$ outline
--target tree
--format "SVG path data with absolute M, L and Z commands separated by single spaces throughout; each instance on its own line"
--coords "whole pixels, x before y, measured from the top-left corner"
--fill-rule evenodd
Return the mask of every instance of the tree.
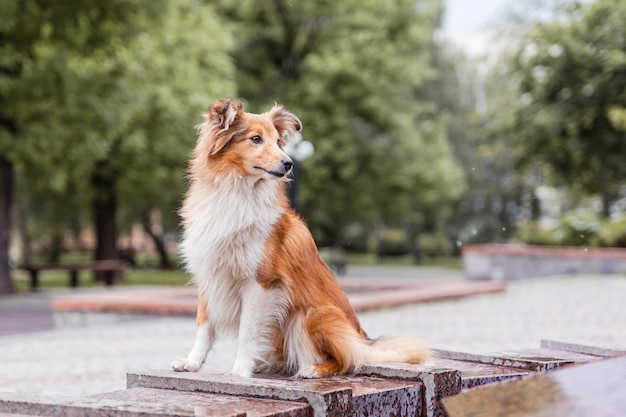
M 0 155 L 0 294 L 13 293 L 14 289 L 10 276 L 10 268 L 8 256 L 9 251 L 10 235 L 11 200 L 12 195 L 13 171 L 11 163 Z
M 453 214 L 448 224 L 448 234 L 456 240 L 458 245 L 474 242 L 494 242 L 506 240 L 515 230 L 516 224 L 528 201 L 525 197 L 531 187 L 528 171 L 517 166 L 522 150 L 511 145 L 515 133 L 514 129 L 516 105 L 519 97 L 518 86 L 512 74 L 510 51 L 501 51 L 497 56 L 495 52 L 485 58 L 463 58 L 461 51 L 456 51 L 449 45 L 442 45 L 438 68 L 442 78 L 436 88 L 445 93 L 440 102 L 442 107 L 450 114 L 449 134 L 457 159 L 463 167 L 468 187 L 454 205 Z
M 113 23 L 125 25 L 139 9 L 129 0 L 116 0 L 105 4 L 95 1 L 68 2 L 30 1 L 7 0 L 0 4 L 0 13 L 3 17 L 0 23 L 0 114 L 0 164 L 5 184 L 2 190 L 0 217 L 0 292 L 12 292 L 8 263 L 8 241 L 10 233 L 9 209 L 12 205 L 12 182 L 15 170 L 27 166 L 41 172 L 47 167 L 54 166 L 54 161 L 62 156 L 62 149 L 50 140 L 47 122 L 57 116 L 60 108 L 52 104 L 58 97 L 58 85 L 64 80 L 58 78 L 56 73 L 42 73 L 40 63 L 47 60 L 41 56 L 50 50 L 45 46 L 55 43 L 65 43 L 75 48 L 95 52 L 104 47 L 111 34 L 110 29 Z M 62 54 L 53 58 L 55 64 L 60 63 L 66 56 Z M 57 182 L 63 175 L 57 171 L 50 179 Z M 84 32 L 85 27 L 98 27 L 98 31 Z M 152 2 L 154 8 L 160 2 Z M 61 123 L 57 123 L 56 127 L 62 128 Z
M 417 201 L 443 201 L 447 191 L 456 192 L 460 172 L 453 162 L 441 121 L 418 94 L 418 88 L 433 76 L 429 63 L 429 48 L 439 2 L 403 0 L 389 2 L 367 1 L 317 2 L 275 0 L 271 2 L 239 2 L 235 7 L 226 1 L 222 6 L 223 14 L 229 17 L 240 37 L 234 57 L 238 70 L 237 83 L 240 94 L 256 110 L 263 110 L 277 100 L 296 113 L 303 121 L 305 138 L 315 144 L 315 155 L 300 166 L 301 201 L 304 215 L 320 243 L 331 244 L 339 243 L 348 228 L 354 225 L 367 229 L 371 225 L 402 222 L 414 215 Z
M 615 0 L 599 0 L 590 5 L 570 4 L 565 17 L 553 22 L 536 24 L 525 39 L 525 44 L 516 56 L 517 75 L 520 81 L 521 107 L 518 112 L 517 129 L 520 133 L 520 146 L 524 149 L 526 163 L 540 161 L 545 163 L 559 183 L 578 183 L 590 193 L 600 193 L 602 200 L 602 215 L 609 216 L 611 203 L 626 180 L 626 127 L 623 122 L 626 108 L 626 3 Z
M 232 93 L 232 66 L 228 60 L 229 36 L 222 31 L 211 7 L 194 0 L 167 2 L 156 1 L 140 6 L 129 0 L 117 0 L 110 2 L 52 2 L 34 1 L 11 1 L 2 3 L 0 79 L 0 165 L 4 172 L 23 172 L 25 188 L 17 192 L 45 190 L 43 198 L 50 203 L 62 203 L 65 210 L 78 216 L 85 211 L 92 211 L 98 234 L 97 258 L 118 257 L 115 245 L 119 206 L 128 211 L 136 209 L 141 201 L 141 210 L 165 208 L 173 212 L 172 202 L 182 194 L 182 175 L 187 154 L 194 141 L 193 127 L 212 98 Z M 4 187 L 0 205 L 1 227 L 0 237 L 8 236 L 8 216 L 3 208 L 11 206 L 11 196 Z M 8 258 L 3 239 L 0 239 L 0 282 L 9 284 Z
M 91 187 L 95 192 L 93 198 L 94 217 L 99 240 L 95 259 L 117 258 L 115 226 L 118 220 L 116 213 L 117 206 L 135 213 L 131 218 L 145 220 L 151 218 L 150 212 L 156 210 L 174 215 L 183 191 L 182 174 L 185 168 L 187 157 L 195 141 L 193 127 L 200 119 L 201 113 L 214 98 L 233 93 L 232 73 L 233 68 L 228 59 L 229 37 L 221 29 L 213 9 L 194 0 L 168 3 L 156 25 L 152 21 L 140 37 L 125 45 L 118 45 L 111 54 L 101 59 L 115 63 L 104 75 L 97 74 L 105 63 L 99 60 L 89 66 L 95 72 L 87 79 L 113 81 L 114 85 L 106 87 L 102 99 L 108 111 L 98 115 L 108 146 L 95 160 L 95 168 L 91 173 Z M 150 224 L 145 224 L 157 247 L 162 249 L 161 236 L 155 234 Z M 161 266 L 169 265 L 165 251 L 160 250 Z

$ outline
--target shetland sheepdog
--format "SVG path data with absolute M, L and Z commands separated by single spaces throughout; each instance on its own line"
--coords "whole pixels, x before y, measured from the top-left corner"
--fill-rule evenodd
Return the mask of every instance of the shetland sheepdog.
M 276 105 L 264 114 L 247 113 L 237 99 L 225 99 L 212 105 L 199 128 L 199 137 L 189 165 L 190 184 L 181 212 L 184 229 L 181 251 L 187 268 L 198 288 L 197 331 L 194 345 L 186 359 L 176 359 L 171 366 L 175 371 L 198 371 L 215 341 L 224 336 L 236 337 L 238 346 L 231 374 L 246 377 L 258 372 L 275 373 L 305 378 L 315 378 L 357 372 L 362 365 L 389 362 L 421 363 L 429 357 L 429 352 L 419 340 L 408 338 L 387 338 L 372 340 L 368 338 L 346 296 L 331 271 L 320 257 L 311 234 L 300 217 L 289 208 L 284 186 L 294 163 L 284 151 L 286 136 L 301 130 L 302 124 L 295 115 Z

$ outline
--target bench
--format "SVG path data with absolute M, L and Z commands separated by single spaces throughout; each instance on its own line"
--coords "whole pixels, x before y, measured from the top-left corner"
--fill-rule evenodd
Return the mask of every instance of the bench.
M 53 264 L 24 265 L 19 268 L 30 273 L 30 285 L 31 291 L 35 292 L 39 286 L 39 275 L 40 271 L 65 271 L 69 272 L 69 286 L 76 289 L 79 285 L 78 274 L 81 271 L 103 272 L 105 284 L 109 286 L 113 285 L 115 280 L 122 279 L 124 270 L 128 264 L 122 260 L 110 259 L 112 260 L 101 260 L 83 264 Z

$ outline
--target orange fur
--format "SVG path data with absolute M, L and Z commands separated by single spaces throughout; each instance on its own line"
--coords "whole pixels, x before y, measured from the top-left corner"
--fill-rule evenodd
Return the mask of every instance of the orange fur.
M 196 322 L 197 326 L 200 326 L 206 323 L 208 319 L 208 307 L 206 303 L 205 297 L 203 293 L 199 291 L 198 298 L 198 305 L 197 309 Z
M 256 359 L 259 369 L 266 369 L 308 377 L 321 377 L 355 371 L 363 364 L 390 361 L 424 362 L 430 353 L 415 339 L 384 339 L 380 341 L 370 341 L 348 299 L 330 270 L 319 255 L 313 237 L 300 217 L 290 209 L 284 188 L 291 165 L 283 150 L 286 134 L 302 129 L 297 117 L 278 106 L 263 114 L 246 113 L 238 100 L 223 100 L 210 107 L 204 124 L 200 126 L 200 137 L 190 163 L 190 187 L 181 213 L 186 231 L 184 257 L 201 291 L 197 320 L 198 326 L 212 325 L 207 332 L 212 338 L 216 327 L 237 332 L 253 332 L 252 337 L 268 343 Z M 278 298 L 269 300 L 259 308 L 274 308 L 268 315 L 252 325 L 213 323 L 221 317 L 225 320 L 254 320 L 265 313 L 246 314 L 242 313 L 248 307 L 243 300 L 244 294 L 254 288 L 252 278 L 265 296 Z M 177 370 L 196 370 L 207 349 L 201 342 L 187 360 L 171 365 Z M 234 373 L 248 375 L 246 350 L 236 362 Z M 219 198 L 236 194 L 231 204 L 220 204 Z M 211 291 L 224 291 L 219 298 L 213 300 Z M 239 245 L 250 245 L 248 250 L 239 249 Z M 255 334 L 255 326 L 265 327 Z M 208 197 L 218 199 L 217 203 L 208 201 Z M 205 255 L 204 245 L 212 256 Z M 220 233 L 230 237 L 219 239 Z

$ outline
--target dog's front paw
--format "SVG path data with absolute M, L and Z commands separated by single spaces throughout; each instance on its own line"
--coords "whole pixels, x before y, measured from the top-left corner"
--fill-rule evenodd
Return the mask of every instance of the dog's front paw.
M 298 377 L 308 379 L 312 379 L 319 378 L 319 374 L 318 369 L 316 365 L 312 365 L 310 366 L 300 370 L 297 375 Z
M 250 370 L 244 369 L 232 369 L 231 371 L 226 374 L 226 375 L 246 378 L 250 378 L 253 374 L 254 372 Z
M 191 372 L 195 372 L 199 370 L 203 363 L 198 363 L 190 361 L 186 359 L 179 358 L 172 362 L 171 366 L 174 371 L 185 372 L 183 371 Z

